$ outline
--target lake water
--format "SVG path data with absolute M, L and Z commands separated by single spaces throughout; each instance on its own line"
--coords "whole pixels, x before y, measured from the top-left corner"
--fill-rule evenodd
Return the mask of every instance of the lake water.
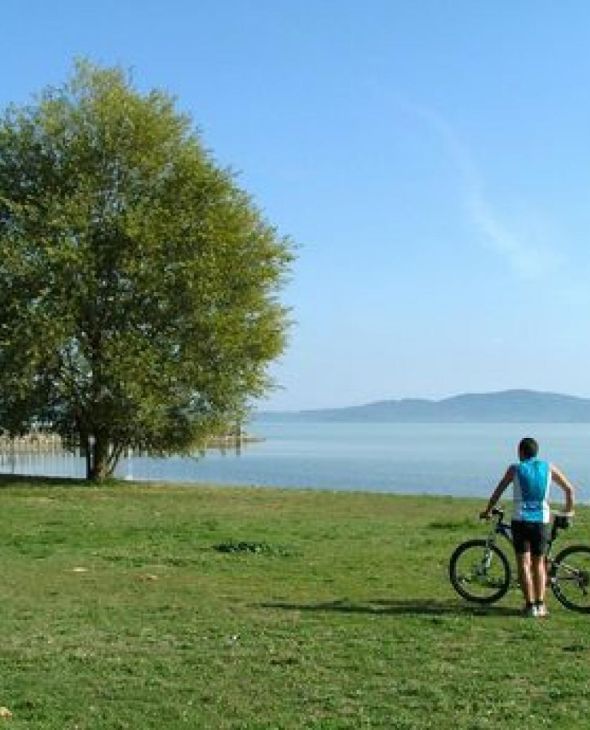
M 213 450 L 200 459 L 177 457 L 158 459 L 146 457 L 123 459 L 116 475 L 137 480 L 161 480 L 173 482 L 230 484 L 405 493 L 444 494 L 460 496 L 485 496 L 494 487 L 509 462 L 515 460 L 515 446 L 522 436 L 532 435 L 540 442 L 543 456 L 559 465 L 579 488 L 579 498 L 587 502 L 590 495 L 590 424 L 442 424 L 269 422 L 257 421 L 249 426 L 249 432 L 265 440 L 244 447 L 238 456 L 231 450 L 223 454 Z M 22 474 L 83 477 L 84 461 L 74 456 L 20 456 L 14 461 L 3 459 L 0 470 Z

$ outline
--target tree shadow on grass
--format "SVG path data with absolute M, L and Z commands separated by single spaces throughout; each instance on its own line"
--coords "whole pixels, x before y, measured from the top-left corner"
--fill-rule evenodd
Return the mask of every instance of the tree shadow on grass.
M 269 602 L 259 604 L 259 607 L 290 611 L 333 612 L 390 616 L 403 615 L 432 616 L 469 616 L 502 617 L 521 615 L 521 611 L 513 607 L 497 605 L 489 606 L 472 604 L 455 600 L 439 600 L 412 598 L 404 599 L 386 599 L 378 598 L 361 601 L 352 601 L 346 598 L 325 602 L 309 603 Z
M 88 487 L 107 486 L 128 483 L 120 479 L 109 479 L 102 482 L 96 483 L 80 477 L 39 476 L 35 475 L 30 476 L 17 474 L 3 474 L 0 474 L 0 489 L 13 488 L 22 487 L 28 489 L 40 488 L 44 489 L 54 487 Z

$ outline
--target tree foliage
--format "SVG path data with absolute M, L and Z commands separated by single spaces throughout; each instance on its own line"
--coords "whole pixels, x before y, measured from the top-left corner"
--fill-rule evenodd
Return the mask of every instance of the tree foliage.
M 220 168 L 204 148 L 189 119 L 176 111 L 173 98 L 161 91 L 139 94 L 124 71 L 78 62 L 71 78 L 62 87 L 46 89 L 30 106 L 8 108 L 0 121 L 0 427 L 13 434 L 25 432 L 38 423 L 46 424 L 67 439 L 79 441 L 90 456 L 88 476 L 97 479 L 110 475 L 121 453 L 128 447 L 164 454 L 191 451 L 207 437 L 240 418 L 250 400 L 263 394 L 269 385 L 265 367 L 284 347 L 287 314 L 276 297 L 292 257 L 290 244 L 268 224 L 229 171 Z

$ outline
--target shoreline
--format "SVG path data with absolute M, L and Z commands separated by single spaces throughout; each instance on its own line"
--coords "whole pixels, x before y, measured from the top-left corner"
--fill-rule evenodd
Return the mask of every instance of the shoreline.
M 394 498 L 403 501 L 412 500 L 416 501 L 465 504 L 481 505 L 488 498 L 474 495 L 404 491 L 377 491 L 358 489 L 333 489 L 318 487 L 295 487 L 276 485 L 234 484 L 215 482 L 201 482 L 153 480 L 145 480 L 116 478 L 97 483 L 74 477 L 33 476 L 0 474 L 0 492 L 13 488 L 34 489 L 69 489 L 97 490 L 104 489 L 122 493 L 127 490 L 138 490 L 165 492 L 175 491 L 186 493 L 196 491 L 212 493 L 234 491 L 239 494 L 269 494 L 276 493 L 294 498 L 298 496 L 337 497 L 356 499 Z M 512 498 L 506 498 L 499 504 L 509 511 L 513 502 Z M 577 500 L 575 508 L 585 510 L 589 505 L 588 501 Z M 552 511 L 559 512 L 563 506 L 559 503 L 551 502 Z M 478 522 L 474 511 L 474 523 Z

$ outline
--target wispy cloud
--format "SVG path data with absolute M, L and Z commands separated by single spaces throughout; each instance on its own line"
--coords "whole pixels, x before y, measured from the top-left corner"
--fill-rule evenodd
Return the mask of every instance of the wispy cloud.
M 524 221 L 520 231 L 507 224 L 486 196 L 483 178 L 468 148 L 462 141 L 450 123 L 438 112 L 431 108 L 404 101 L 398 101 L 398 105 L 407 113 L 420 119 L 440 137 L 449 156 L 460 174 L 462 182 L 465 208 L 472 224 L 479 234 L 482 242 L 505 259 L 512 270 L 522 277 L 529 279 L 539 279 L 544 277 L 561 264 L 562 259 L 558 252 L 546 243 L 546 235 L 540 233 L 541 226 L 538 221 L 530 220 Z

